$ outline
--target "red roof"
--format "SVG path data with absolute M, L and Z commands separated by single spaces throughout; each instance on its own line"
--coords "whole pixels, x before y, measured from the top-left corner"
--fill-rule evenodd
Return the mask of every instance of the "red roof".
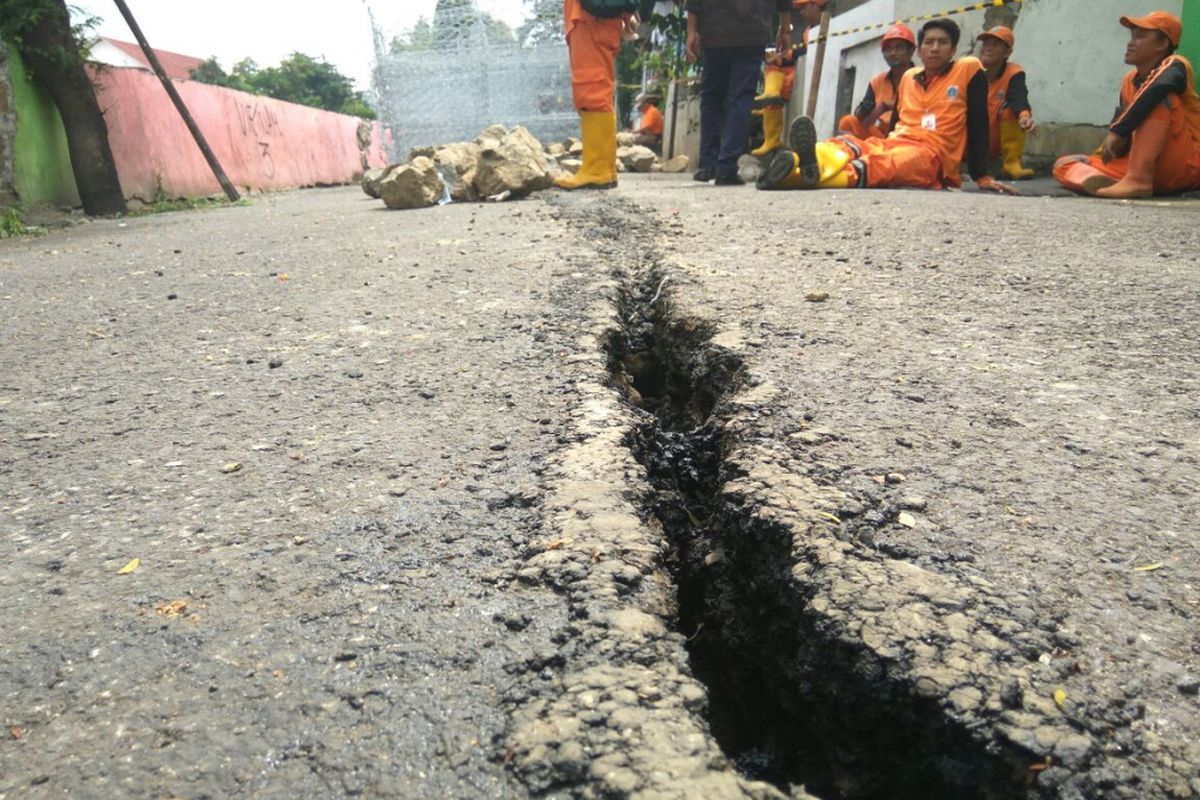
M 157 49 L 153 49 L 164 70 L 170 78 L 178 80 L 190 80 L 190 71 L 204 63 L 203 59 Z M 109 37 L 102 37 L 108 42 L 142 64 L 149 69 L 150 65 L 138 44 L 113 39 Z

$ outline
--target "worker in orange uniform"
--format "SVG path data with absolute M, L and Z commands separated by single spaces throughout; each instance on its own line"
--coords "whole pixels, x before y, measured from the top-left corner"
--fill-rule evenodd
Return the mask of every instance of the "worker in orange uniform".
M 1200 97 L 1196 93 L 1193 66 L 1175 51 L 1182 35 L 1182 24 L 1177 16 L 1157 11 L 1141 17 L 1120 17 L 1120 23 L 1131 31 L 1124 62 L 1134 67 L 1125 77 L 1121 88 L 1119 109 L 1097 154 L 1090 156 L 1076 155 L 1060 158 L 1054 168 L 1054 177 L 1067 188 L 1092 195 L 1111 198 L 1137 198 L 1200 189 Z
M 797 60 L 806 55 L 810 30 L 820 24 L 821 16 L 829 0 L 793 0 L 793 10 L 797 12 L 804 27 L 801 42 L 785 52 L 770 49 L 765 56 L 764 83 L 763 93 L 755 98 L 753 114 L 762 116 L 764 140 L 761 146 L 751 151 L 752 156 L 761 157 L 783 146 L 784 109 L 790 99 L 794 89 Z
M 928 21 L 919 32 L 918 45 L 924 67 L 911 68 L 902 78 L 898 89 L 897 124 L 887 139 L 863 139 L 848 135 L 819 143 L 811 118 L 799 117 L 789 131 L 790 150 L 780 152 L 770 161 L 758 185 L 763 189 L 872 188 L 908 187 L 929 189 L 956 188 L 961 185 L 960 166 L 965 153 L 971 178 L 981 190 L 1018 194 L 1017 190 L 988 176 L 989 126 L 987 115 L 987 80 L 981 63 L 972 56 L 954 60 L 961 33 L 958 25 L 946 17 Z
M 894 113 L 899 83 L 904 74 L 914 66 L 913 59 L 917 46 L 916 35 L 905 24 L 896 24 L 886 31 L 881 42 L 881 51 L 889 69 L 872 78 L 863 99 L 854 112 L 843 117 L 838 124 L 839 133 L 852 135 L 860 139 L 885 138 L 893 129 L 896 118 Z
M 1009 61 L 1015 41 L 1013 30 L 1004 26 L 996 26 L 980 35 L 980 60 L 986 70 L 989 86 L 989 106 L 991 153 L 992 160 L 1002 156 L 1002 172 L 1008 178 L 1018 180 L 1033 177 L 1034 171 L 1023 167 L 1021 159 L 1024 154 L 1027 134 L 1035 132 L 1036 127 L 1028 97 L 1025 73 L 1021 66 Z
M 615 94 L 615 61 L 627 26 L 636 25 L 635 3 L 608 2 L 600 4 L 616 9 L 613 16 L 605 17 L 596 16 L 584 9 L 582 0 L 564 0 L 564 28 L 569 50 L 574 104 L 579 114 L 583 147 L 582 165 L 574 175 L 564 175 L 555 180 L 556 185 L 565 189 L 595 188 L 600 189 L 614 188 L 617 184 Z
M 640 122 L 638 127 L 632 131 L 635 135 L 635 142 L 640 145 L 648 147 L 657 151 L 660 147 L 664 130 L 664 122 L 662 114 L 656 104 L 660 100 L 656 95 L 642 94 L 635 101 L 640 117 Z

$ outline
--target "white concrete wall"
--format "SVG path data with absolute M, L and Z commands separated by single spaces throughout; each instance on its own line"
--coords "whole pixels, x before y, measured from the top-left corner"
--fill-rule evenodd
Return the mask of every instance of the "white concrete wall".
M 835 110 L 838 81 L 842 65 L 857 67 L 854 103 L 861 99 L 871 78 L 887 68 L 879 49 L 879 42 L 887 28 L 878 28 L 855 34 L 831 37 L 826 48 L 815 122 L 818 132 L 823 135 L 831 135 L 836 125 Z M 833 32 L 939 12 L 955 5 L 958 0 L 873 0 L 834 18 L 829 29 Z M 970 54 L 973 37 L 983 30 L 984 11 L 974 11 L 950 17 L 964 30 L 958 53 Z M 924 21 L 906 23 L 916 34 Z M 810 65 L 815 62 L 817 48 L 813 46 L 808 57 Z M 1059 5 L 1076 3 L 1076 0 L 1051 0 Z M 1025 6 L 1037 1 L 1026 0 Z M 1081 0 L 1088 4 L 1094 0 Z
M 1118 22 L 1121 15 L 1139 15 L 1156 9 L 1179 15 L 1182 10 L 1183 0 L 1025 0 L 1014 32 L 1016 37 L 1013 60 L 1025 67 L 1035 118 L 1044 123 L 1107 125 L 1117 104 L 1120 81 L 1129 68 L 1122 61 L 1129 34 Z

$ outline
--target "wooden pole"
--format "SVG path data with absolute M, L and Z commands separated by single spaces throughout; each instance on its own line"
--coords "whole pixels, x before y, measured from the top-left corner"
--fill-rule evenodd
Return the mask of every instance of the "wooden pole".
M 806 114 L 810 119 L 815 117 L 816 109 L 826 50 L 826 44 L 831 21 L 831 11 L 827 8 L 822 14 L 820 25 L 820 31 L 809 91 L 806 101 Z
M 160 62 L 131 13 L 124 0 L 113 0 L 138 42 L 143 52 L 188 128 L 218 181 L 230 201 L 235 202 L 240 199 L 240 195 L 229 180 L 177 91 L 172 81 L 167 75 Z

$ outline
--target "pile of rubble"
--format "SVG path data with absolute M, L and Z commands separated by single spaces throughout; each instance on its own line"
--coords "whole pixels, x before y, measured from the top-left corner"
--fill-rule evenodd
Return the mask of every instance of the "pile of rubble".
M 382 199 L 389 209 L 410 209 L 448 203 L 517 198 L 551 187 L 555 176 L 563 172 L 575 173 L 581 167 L 582 143 L 573 138 L 545 146 L 524 127 L 518 126 L 510 130 L 498 124 L 487 127 L 473 141 L 413 149 L 405 161 L 369 171 L 362 178 L 362 187 L 369 196 Z M 617 159 L 619 172 L 685 172 L 689 164 L 686 155 L 661 162 L 653 150 L 634 143 L 634 134 L 622 133 L 618 135 Z

